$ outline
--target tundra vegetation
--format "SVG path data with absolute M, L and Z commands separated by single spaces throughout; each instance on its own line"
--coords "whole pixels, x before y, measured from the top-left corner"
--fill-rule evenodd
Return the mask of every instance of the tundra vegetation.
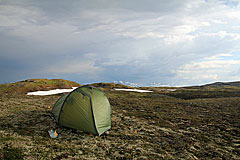
M 62 94 L 45 96 L 30 96 L 25 94 L 30 91 L 45 90 L 76 87 L 81 85 L 74 82 L 63 80 L 33 79 L 15 83 L 5 84 L 0 84 L 0 159 L 197 159 L 231 159 L 235 160 L 240 159 L 240 85 L 216 83 L 211 85 L 176 88 L 166 87 L 145 87 L 137 89 L 145 89 L 154 91 L 150 93 L 143 93 L 120 91 L 113 90 L 116 88 L 132 88 L 124 85 L 109 83 L 102 83 L 92 84 L 105 92 L 109 99 L 112 110 L 112 129 L 100 137 L 76 130 L 56 126 L 50 117 L 50 111 L 56 101 Z M 56 128 L 59 135 L 55 140 L 49 137 L 48 130 Z

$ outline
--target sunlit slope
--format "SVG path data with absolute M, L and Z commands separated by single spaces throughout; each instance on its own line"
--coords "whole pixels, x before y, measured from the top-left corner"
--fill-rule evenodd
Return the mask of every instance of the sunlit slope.
M 61 79 L 29 79 L 27 80 L 21 81 L 14 83 L 4 84 L 0 84 L 0 93 L 15 93 L 26 94 L 27 92 L 43 90 L 60 89 L 76 87 L 81 86 L 81 85 L 75 82 L 67 80 Z

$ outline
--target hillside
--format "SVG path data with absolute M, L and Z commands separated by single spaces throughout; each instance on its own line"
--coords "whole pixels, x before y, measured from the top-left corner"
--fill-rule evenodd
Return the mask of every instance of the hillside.
M 60 96 L 59 95 L 41 96 L 29 96 L 25 94 L 16 94 L 7 89 L 13 89 L 10 87 L 0 90 L 0 153 L 0 159 L 108 159 L 162 159 L 166 160 L 181 159 L 193 159 L 197 160 L 214 159 L 223 159 L 240 160 L 240 88 L 218 87 L 190 88 L 148 87 L 144 89 L 155 91 L 150 93 L 143 93 L 120 91 L 112 90 L 118 85 L 114 84 L 97 83 L 92 85 L 103 88 L 110 101 L 112 112 L 112 129 L 102 136 L 98 137 L 84 132 L 56 126 L 50 117 L 51 108 Z M 56 128 L 59 135 L 55 140 L 49 137 L 48 130 Z M 29 82 L 17 82 L 16 84 L 34 83 L 43 84 L 34 80 L 26 80 Z M 43 80 L 47 86 L 53 80 Z M 21 85 L 23 93 L 31 88 L 25 89 Z
M 28 80 L 21 81 L 14 83 L 4 84 L 0 84 L 0 94 L 3 93 L 16 94 L 14 93 L 22 94 L 26 94 L 27 92 L 38 91 L 45 91 L 55 89 L 69 89 L 73 87 L 76 87 L 83 86 L 78 83 L 72 81 L 61 79 L 26 79 Z M 88 84 L 97 87 L 103 90 L 107 89 L 120 88 L 133 88 L 122 84 L 108 83 L 100 82 L 102 83 L 98 83 Z
M 97 83 L 89 84 L 89 85 L 97 87 L 103 90 L 109 89 L 120 88 L 124 88 L 128 89 L 129 88 L 134 88 L 132 87 L 121 84 L 109 83 L 100 82 L 102 83 Z
M 197 86 L 195 86 L 183 87 L 188 89 L 190 88 L 194 89 L 195 88 L 203 88 L 201 89 L 208 88 L 215 88 L 219 89 L 219 88 L 221 89 L 226 88 L 224 89 L 228 88 L 232 88 L 234 89 L 236 87 L 240 87 L 240 81 L 237 81 L 233 82 L 216 82 L 208 84 Z
M 81 86 L 81 85 L 75 82 L 67 80 L 59 79 L 29 79 L 27 80 L 26 80 L 14 83 L 4 84 L 0 84 L 0 91 L 3 93 L 10 93 L 14 94 L 15 93 L 22 94 L 26 94 L 27 92 L 43 90 L 60 89 L 76 87 Z
M 225 86 L 235 86 L 240 87 L 240 81 L 237 81 L 233 82 L 217 82 L 210 84 L 203 85 L 206 86 L 216 86 L 220 87 Z

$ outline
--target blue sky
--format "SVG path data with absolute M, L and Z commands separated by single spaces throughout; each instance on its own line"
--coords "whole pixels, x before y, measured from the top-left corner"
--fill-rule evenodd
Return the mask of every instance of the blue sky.
M 124 81 L 148 85 L 154 82 L 164 85 L 177 86 L 202 84 L 220 81 L 240 81 L 240 9 L 239 0 L 131 0 L 70 0 L 66 1 L 62 0 L 0 0 L 0 83 L 16 81 L 32 78 L 62 78 L 82 83 Z

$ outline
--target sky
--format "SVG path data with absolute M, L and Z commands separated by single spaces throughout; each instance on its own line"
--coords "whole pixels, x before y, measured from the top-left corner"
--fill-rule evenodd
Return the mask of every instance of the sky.
M 0 0 L 0 83 L 14 82 L 31 78 L 58 78 L 70 80 L 83 84 L 88 83 L 122 81 L 145 85 L 166 85 L 173 86 L 198 85 L 220 81 L 240 81 L 240 0 L 66 0 Z

